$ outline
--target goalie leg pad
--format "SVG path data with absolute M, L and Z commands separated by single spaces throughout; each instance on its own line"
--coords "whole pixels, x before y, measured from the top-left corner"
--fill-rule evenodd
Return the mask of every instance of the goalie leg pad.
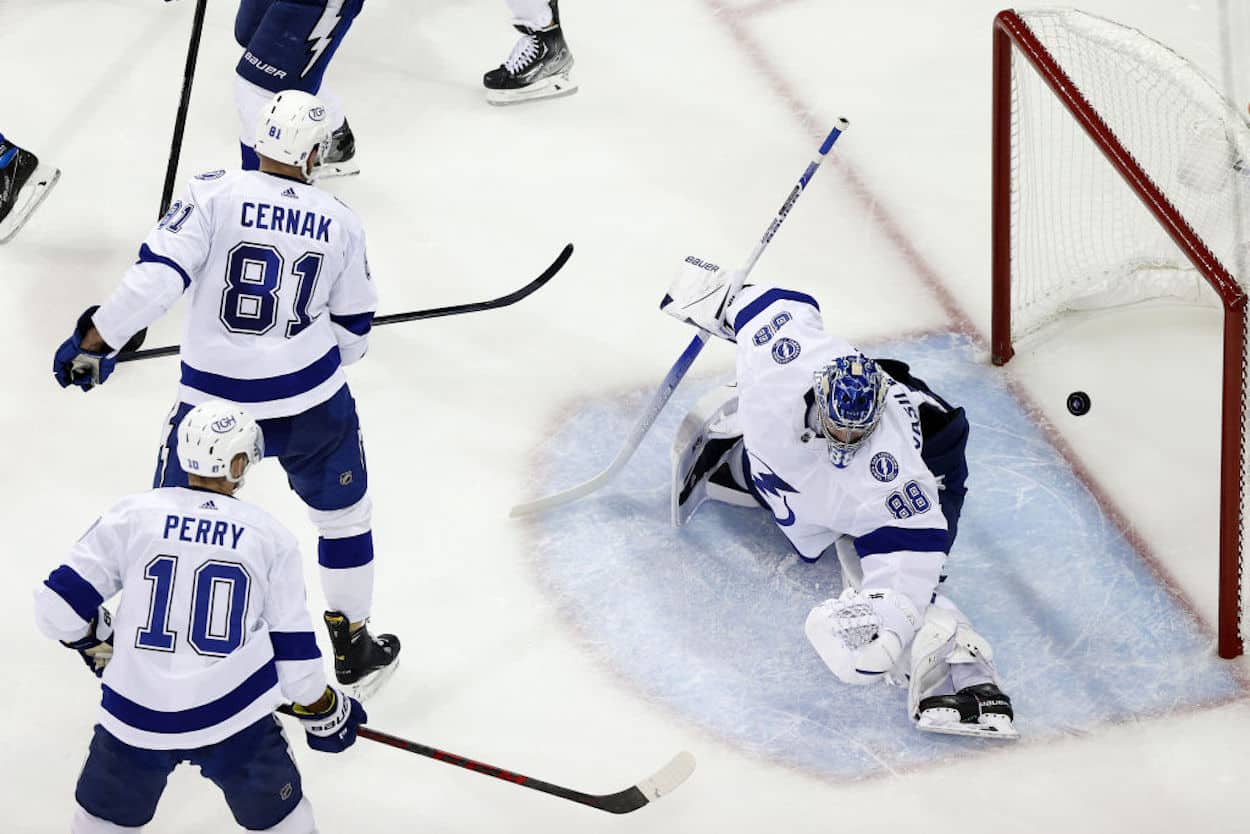
M 913 643 L 909 693 L 909 714 L 921 730 L 951 734 L 1017 738 L 1010 700 L 1001 690 L 989 642 L 974 630 L 965 616 L 946 598 L 940 597 L 927 611 L 924 622 Z
M 732 477 L 713 477 L 734 457 L 741 454 L 742 435 L 737 418 L 738 401 L 736 384 L 717 387 L 699 399 L 683 419 L 674 438 L 671 454 L 671 516 L 674 527 L 684 526 L 704 502 L 710 499 L 745 507 L 757 507 L 757 503 L 747 490 L 738 486 Z

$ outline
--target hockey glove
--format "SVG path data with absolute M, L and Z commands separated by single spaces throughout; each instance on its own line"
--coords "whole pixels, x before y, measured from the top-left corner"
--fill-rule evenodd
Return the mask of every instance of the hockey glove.
M 905 595 L 888 590 L 866 590 L 862 592 L 847 588 L 839 598 L 826 601 L 809 612 L 805 627 L 808 638 L 831 671 L 843 682 L 853 684 L 866 684 L 885 679 L 901 684 L 907 673 L 901 664 L 920 624 L 920 617 L 915 607 Z
M 93 327 L 92 316 L 100 308 L 97 304 L 86 309 L 78 320 L 73 334 L 61 344 L 54 356 L 53 373 L 59 385 L 64 388 L 72 384 L 79 387 L 85 392 L 105 382 L 114 370 L 118 360 L 106 343 L 101 351 L 86 350 L 82 346 L 83 340 Z M 141 347 L 146 336 L 146 328 L 140 330 L 126 342 L 121 351 L 133 351 Z
M 334 687 L 327 687 L 326 694 L 330 699 L 329 705 L 319 711 L 312 711 L 307 706 L 293 705 L 292 712 L 304 725 L 307 742 L 310 748 L 321 752 L 336 753 L 342 752 L 355 743 L 357 736 L 357 727 L 368 720 L 367 715 L 360 703 Z
M 727 321 L 728 308 L 732 300 L 729 295 L 737 276 L 736 270 L 726 273 L 715 264 L 690 255 L 685 260 L 660 305 L 660 310 L 732 343 L 737 340 L 731 323 Z
M 111 617 L 107 609 L 101 606 L 89 624 L 87 634 L 78 640 L 70 642 L 63 641 L 63 645 L 78 652 L 95 676 L 101 677 L 106 666 L 112 658 L 114 637 Z

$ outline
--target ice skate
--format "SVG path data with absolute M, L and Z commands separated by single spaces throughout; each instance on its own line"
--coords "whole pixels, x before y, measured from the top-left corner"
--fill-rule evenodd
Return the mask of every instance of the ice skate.
M 573 59 L 562 33 L 557 10 L 553 3 L 553 23 L 545 29 L 537 30 L 521 25 L 515 27 L 522 35 L 503 64 L 499 67 L 486 73 L 483 78 L 487 101 L 493 105 L 507 105 L 535 99 L 567 96 L 577 91 L 578 86 L 571 78 Z
M 337 681 L 359 700 L 364 701 L 375 694 L 396 670 L 401 643 L 393 633 L 373 637 L 365 624 L 354 632 L 347 617 L 338 611 L 326 611 L 324 616 L 334 651 L 334 665 Z
M 0 244 L 6 243 L 14 237 L 56 184 L 62 172 L 48 165 L 41 165 L 36 155 L 16 146 L 0 135 Z
M 345 118 L 343 124 L 332 134 L 328 151 L 318 170 L 318 179 L 324 179 L 356 175 L 360 173 L 360 167 L 354 158 L 356 152 L 354 134 Z
M 1018 738 L 1018 733 L 1014 726 L 1014 715 L 1010 698 L 993 683 L 985 683 L 965 688 L 952 695 L 939 695 L 926 698 L 920 702 L 917 728 L 925 731 L 949 734 L 1012 739 Z

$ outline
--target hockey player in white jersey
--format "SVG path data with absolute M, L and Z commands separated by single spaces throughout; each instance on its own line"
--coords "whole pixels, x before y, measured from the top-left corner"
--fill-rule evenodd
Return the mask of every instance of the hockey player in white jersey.
M 277 457 L 320 531 L 318 554 L 338 681 L 365 698 L 393 671 L 401 645 L 394 635 L 371 636 L 365 624 L 371 613 L 374 577 L 371 509 L 362 441 L 356 408 L 341 368 L 365 356 L 377 298 L 366 260 L 364 231 L 349 207 L 309 184 L 329 136 L 325 109 L 308 93 L 288 91 L 275 96 L 258 127 L 261 170 L 201 173 L 146 239 L 118 289 L 97 309 L 87 311 L 54 356 L 53 371 L 59 384 L 90 390 L 108 379 L 116 364 L 116 348 L 165 313 L 184 292 L 190 299 L 181 353 L 181 384 L 157 464 L 153 486 L 185 486 L 188 474 L 179 464 L 176 424 L 196 405 L 214 399 L 243 405 L 260 422 L 269 456 Z
M 338 753 L 355 743 L 357 727 L 368 719 L 359 703 L 328 683 L 306 605 L 300 553 L 293 535 L 267 513 L 234 497 L 248 471 L 263 455 L 261 431 L 254 420 L 238 406 L 209 401 L 196 407 L 181 421 L 178 452 L 184 469 L 193 472 L 186 487 L 168 487 L 128 496 L 107 510 L 74 545 L 65 563 L 54 570 L 35 593 L 36 624 L 44 634 L 79 652 L 103 683 L 99 719 L 75 792 L 74 834 L 110 834 L 138 830 L 152 819 L 170 772 L 188 760 L 221 789 L 236 821 L 245 829 L 283 834 L 314 834 L 312 807 L 303 795 L 299 772 L 273 710 L 288 703 L 303 722 L 311 749 Z M 121 597 L 112 618 L 102 604 L 120 592 Z
M 674 522 L 682 525 L 707 498 L 766 507 L 801 558 L 813 562 L 832 548 L 842 564 L 846 587 L 842 594 L 813 608 L 804 627 L 813 647 L 838 679 L 851 684 L 909 680 L 908 713 L 922 730 L 1000 738 L 1016 737 L 1010 700 L 1001 690 L 989 643 L 939 589 L 965 497 L 967 422 L 963 409 L 952 407 L 898 361 L 869 359 L 844 339 L 825 332 L 817 301 L 804 293 L 768 286 L 748 286 L 729 299 L 733 278 L 708 261 L 689 257 L 661 306 L 667 312 L 737 345 L 737 384 L 708 394 L 684 421 L 674 445 Z

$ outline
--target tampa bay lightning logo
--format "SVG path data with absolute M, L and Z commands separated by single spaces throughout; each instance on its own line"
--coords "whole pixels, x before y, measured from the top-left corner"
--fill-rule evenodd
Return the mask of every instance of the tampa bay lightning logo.
M 888 452 L 883 451 L 875 454 L 871 459 L 869 468 L 874 478 L 883 483 L 891 481 L 897 477 L 899 470 L 899 466 L 895 457 Z
M 785 364 L 791 362 L 801 354 L 801 345 L 796 341 L 789 338 L 781 338 L 774 345 L 772 349 L 772 355 L 775 361 L 779 364 Z
M 224 169 L 220 169 L 199 174 L 194 177 L 199 180 L 208 181 L 218 179 L 223 176 L 226 172 Z
M 789 505 L 786 493 L 798 495 L 798 491 L 786 482 L 754 454 L 749 454 L 753 462 L 751 477 L 752 483 L 757 493 L 761 496 L 781 497 L 786 516 L 779 515 L 771 506 L 772 501 L 768 502 L 778 525 L 784 527 L 792 526 L 796 520 L 796 516 L 793 510 Z

